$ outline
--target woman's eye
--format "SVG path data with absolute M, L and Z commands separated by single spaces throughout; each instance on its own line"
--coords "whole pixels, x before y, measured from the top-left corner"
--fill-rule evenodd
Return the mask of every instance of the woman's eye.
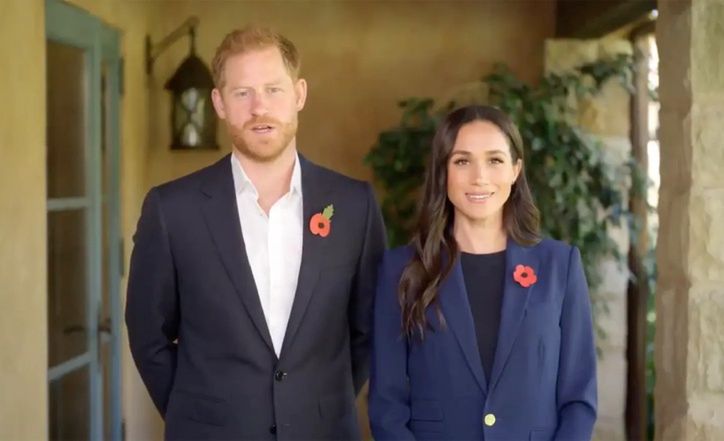
M 457 158 L 454 162 L 455 165 L 467 165 L 469 162 L 469 160 L 462 158 L 458 159 Z

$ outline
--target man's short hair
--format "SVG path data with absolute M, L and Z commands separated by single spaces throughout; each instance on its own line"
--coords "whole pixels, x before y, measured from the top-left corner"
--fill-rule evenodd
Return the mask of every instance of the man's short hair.
M 227 34 L 217 49 L 212 62 L 212 71 L 215 87 L 221 88 L 225 85 L 224 70 L 225 64 L 228 58 L 234 55 L 241 54 L 253 50 L 275 47 L 279 49 L 286 68 L 292 78 L 296 80 L 299 76 L 300 64 L 299 52 L 291 41 L 277 32 L 269 28 L 256 26 L 249 26 L 242 29 L 236 29 Z

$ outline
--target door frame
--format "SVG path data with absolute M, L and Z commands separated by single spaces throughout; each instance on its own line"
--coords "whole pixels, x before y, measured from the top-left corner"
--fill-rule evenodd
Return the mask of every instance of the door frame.
M 89 431 L 91 440 L 104 439 L 104 415 L 103 378 L 105 370 L 101 363 L 100 344 L 110 344 L 110 433 L 113 440 L 122 440 L 121 381 L 121 332 L 122 320 L 120 290 L 123 267 L 120 222 L 120 95 L 122 62 L 120 52 L 120 33 L 84 10 L 57 0 L 45 0 L 46 39 L 82 49 L 86 55 L 85 76 L 86 99 L 85 170 L 86 193 L 83 197 L 48 199 L 48 211 L 78 208 L 86 208 L 87 280 L 86 319 L 87 352 L 50 368 L 48 372 L 48 384 L 84 366 L 89 366 Z M 106 179 L 108 219 L 108 281 L 109 285 L 110 332 L 101 332 L 99 320 L 102 305 L 103 237 L 102 213 L 103 205 L 103 168 L 107 171 Z M 102 163 L 102 107 L 105 106 L 106 164 Z M 101 102 L 101 71 L 103 62 L 107 67 L 105 104 Z

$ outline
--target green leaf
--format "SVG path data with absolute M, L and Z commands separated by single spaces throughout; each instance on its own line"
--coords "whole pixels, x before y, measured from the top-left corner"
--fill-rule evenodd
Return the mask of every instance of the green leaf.
M 324 208 L 324 209 L 321 215 L 327 219 L 331 220 L 332 217 L 334 213 L 334 209 L 333 204 L 331 204 Z

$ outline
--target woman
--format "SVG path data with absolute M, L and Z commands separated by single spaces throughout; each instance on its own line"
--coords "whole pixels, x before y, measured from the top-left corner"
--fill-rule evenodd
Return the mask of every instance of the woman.
M 425 181 L 419 220 L 411 245 L 387 251 L 382 263 L 376 292 L 369 408 L 372 431 L 376 441 L 426 439 L 461 440 L 590 440 L 596 416 L 596 360 L 588 292 L 579 251 L 564 243 L 539 237 L 539 218 L 525 177 L 521 136 L 507 115 L 493 107 L 471 106 L 452 111 L 435 134 Z

